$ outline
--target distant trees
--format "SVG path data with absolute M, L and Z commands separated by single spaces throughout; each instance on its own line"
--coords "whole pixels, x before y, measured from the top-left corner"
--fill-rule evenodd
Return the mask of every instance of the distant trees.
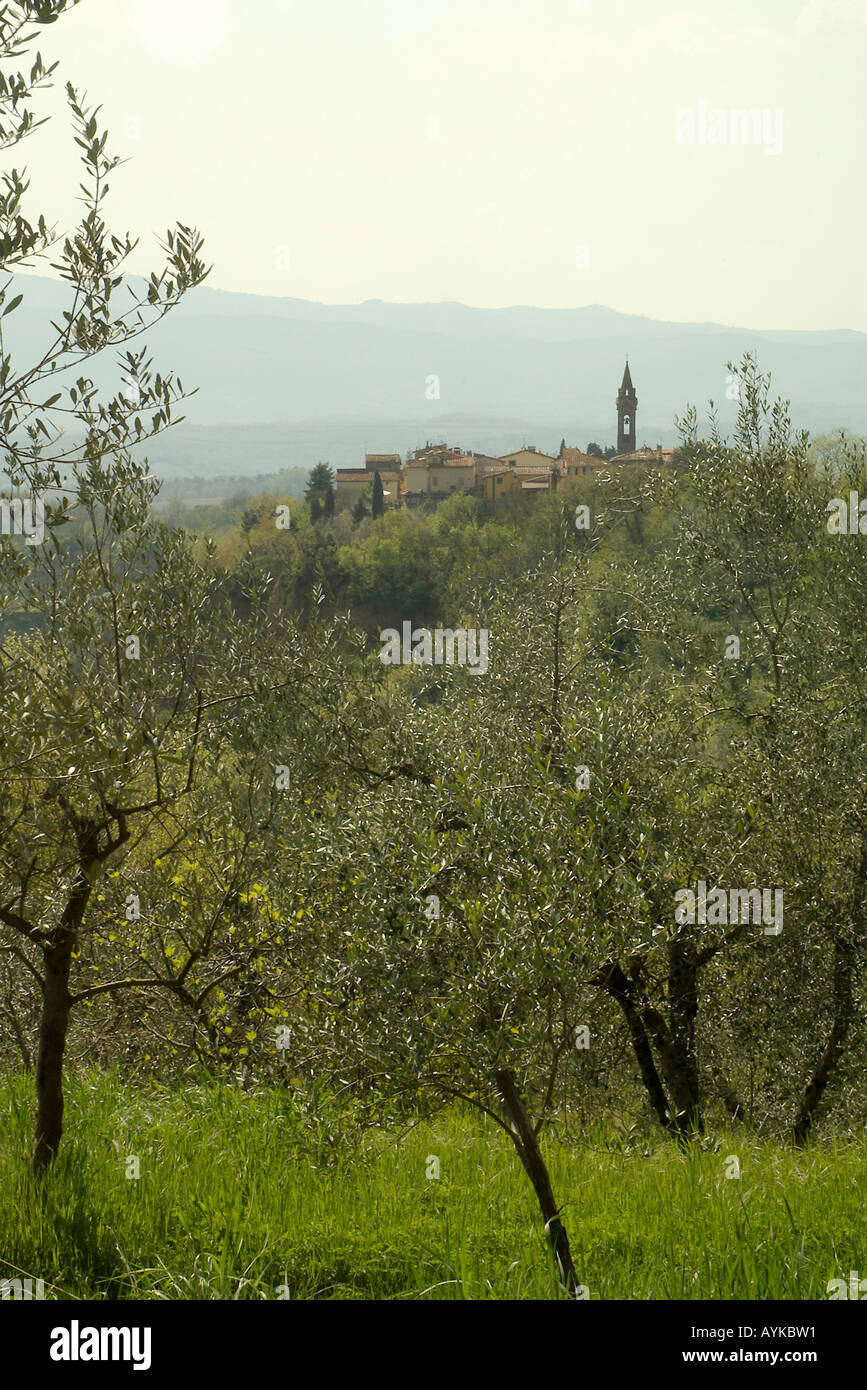
M 309 473 L 304 495 L 306 501 L 310 502 L 316 498 L 321 504 L 327 493 L 333 490 L 334 482 L 334 472 L 328 463 L 320 461 Z
M 241 520 L 241 530 L 247 541 L 248 549 L 250 548 L 250 534 L 256 527 L 261 519 L 262 513 L 261 508 L 253 506 L 244 508 Z
M 358 609 L 363 608 L 365 623 L 390 625 L 412 614 L 419 619 L 432 616 L 445 593 L 444 575 L 448 562 L 448 532 L 440 536 L 426 518 L 414 513 L 401 510 L 388 512 L 381 523 L 370 530 L 361 543 L 341 548 L 339 556 L 346 583 L 346 601 L 358 619 Z

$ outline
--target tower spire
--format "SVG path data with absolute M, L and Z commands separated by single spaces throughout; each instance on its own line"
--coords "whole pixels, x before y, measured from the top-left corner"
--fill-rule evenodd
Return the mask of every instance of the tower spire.
M 635 452 L 636 446 L 636 428 L 637 396 L 633 385 L 627 357 L 621 386 L 616 399 L 618 418 L 618 427 L 617 450 L 618 454 Z

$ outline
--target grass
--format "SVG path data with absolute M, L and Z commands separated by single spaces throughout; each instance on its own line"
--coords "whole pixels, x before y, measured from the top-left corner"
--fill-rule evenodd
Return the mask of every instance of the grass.
M 85 1299 L 548 1299 L 560 1296 L 531 1189 L 505 1134 L 482 1118 L 454 1112 L 399 1132 L 371 1131 L 352 1144 L 298 1121 L 282 1092 L 246 1093 L 226 1087 L 176 1091 L 125 1085 L 112 1076 L 87 1073 L 68 1083 L 66 1135 L 56 1166 L 40 1188 L 26 1173 L 33 1107 L 27 1079 L 7 1081 L 0 1092 L 0 1276 L 44 1279 L 47 1297 Z M 542 1138 L 580 1276 L 592 1299 L 826 1299 L 828 1280 L 867 1269 L 867 1152 L 861 1139 L 795 1151 L 740 1133 L 716 1136 L 685 1153 L 661 1136 L 636 1143 L 599 1128 L 568 1146 L 549 1134 Z M 126 1177 L 128 1155 L 139 1156 L 140 1178 Z M 726 1178 L 731 1154 L 739 1158 L 741 1178 Z M 429 1156 L 440 1159 L 440 1179 L 427 1178 Z

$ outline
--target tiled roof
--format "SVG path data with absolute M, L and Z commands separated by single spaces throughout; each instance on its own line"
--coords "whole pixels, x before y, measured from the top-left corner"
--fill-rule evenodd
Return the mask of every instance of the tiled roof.
M 336 477 L 348 479 L 355 478 L 361 478 L 372 479 L 372 471 L 365 469 L 351 468 L 353 469 L 340 469 L 336 470 Z M 401 474 L 400 470 L 393 470 L 377 469 L 382 480 L 399 478 Z
M 563 450 L 560 460 L 565 466 L 573 465 L 601 467 L 608 461 L 595 455 L 587 454 L 577 448 L 568 447 Z
M 461 455 L 461 450 L 442 445 L 430 445 L 413 452 L 412 459 L 419 461 L 432 457 L 455 457 Z
M 638 461 L 645 461 L 658 458 L 661 454 L 663 458 L 671 455 L 673 451 L 660 450 L 645 445 L 641 448 L 627 453 L 617 455 L 609 462 Z
M 553 457 L 532 446 L 525 445 L 506 451 L 503 455 L 498 456 L 501 460 L 505 460 L 515 455 L 526 453 L 536 454 L 540 459 L 547 459 Z
M 475 459 L 471 454 L 457 457 L 444 457 L 440 456 L 423 458 L 412 460 L 408 467 L 443 468 L 475 468 Z

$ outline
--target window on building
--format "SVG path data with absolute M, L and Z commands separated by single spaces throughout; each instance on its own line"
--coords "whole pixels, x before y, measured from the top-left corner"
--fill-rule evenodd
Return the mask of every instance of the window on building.
M 628 415 L 624 417 L 624 432 L 629 433 L 631 428 L 630 423 L 630 418 Z

